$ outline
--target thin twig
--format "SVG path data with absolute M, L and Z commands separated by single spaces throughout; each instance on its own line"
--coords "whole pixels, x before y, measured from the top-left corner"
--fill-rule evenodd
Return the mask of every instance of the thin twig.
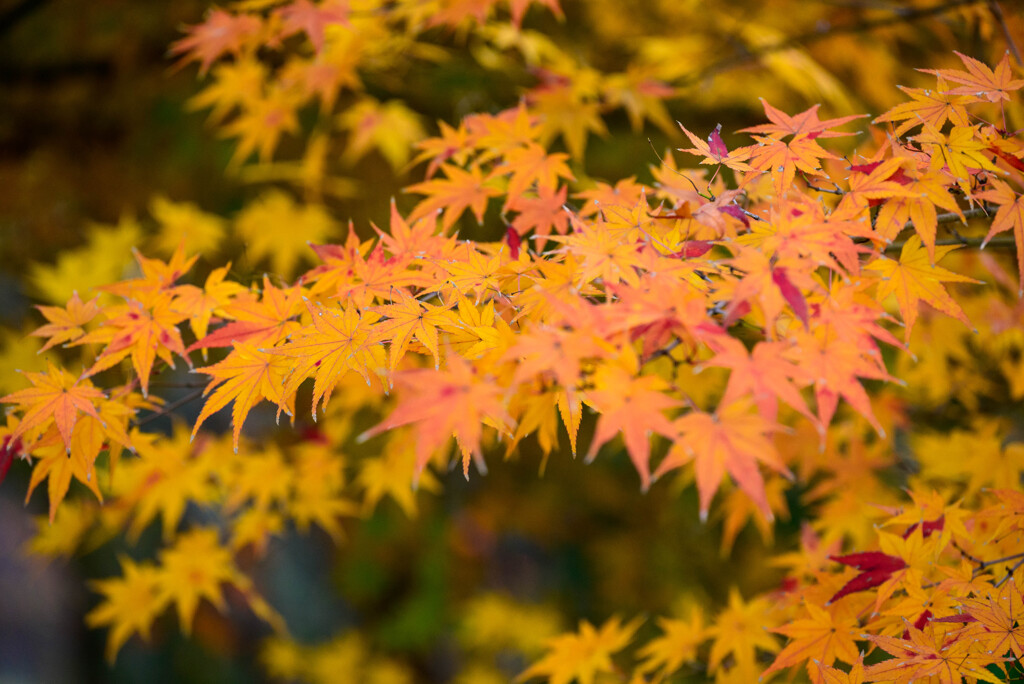
M 1001 8 L 996 0 L 988 0 L 988 5 L 991 12 L 1001 28 L 1010 51 L 1018 65 L 1024 65 L 1021 55 L 1006 22 Z
M 979 571 L 989 567 L 1014 560 L 1024 559 L 1024 552 L 1023 552 L 979 563 Z
M 1005 249 L 1014 248 L 1016 245 L 1015 239 L 1011 236 L 1003 236 L 991 239 L 986 243 L 984 238 L 966 238 L 960 239 L 952 238 L 935 240 L 935 246 L 952 246 L 979 247 L 984 243 L 986 249 L 990 248 L 995 249 Z M 891 243 L 884 248 L 884 252 L 889 253 L 901 251 L 906 244 L 905 240 Z
M 805 183 L 809 189 L 824 193 L 832 194 L 841 196 L 847 194 L 837 186 L 835 189 L 830 189 L 818 187 L 814 185 L 809 181 L 805 179 Z
M 150 415 L 143 418 L 136 423 L 136 427 L 140 427 L 152 421 L 169 414 L 184 405 L 201 397 L 204 391 L 201 388 L 187 394 L 178 400 L 157 410 Z
M 962 211 L 962 215 L 964 219 L 978 218 L 990 216 L 991 213 L 998 210 L 998 206 L 986 204 L 981 206 L 968 209 Z M 936 222 L 937 224 L 953 223 L 961 220 L 960 214 L 950 212 L 936 215 Z M 907 221 L 902 228 L 907 229 L 913 227 L 913 221 Z
M 928 7 L 900 12 L 891 17 L 874 20 L 867 20 L 847 25 L 832 28 L 824 27 L 800 34 L 754 49 L 722 59 L 710 65 L 695 75 L 683 80 L 679 85 L 684 86 L 698 83 L 711 76 L 769 54 L 831 38 L 838 35 L 867 32 L 876 29 L 926 18 L 945 13 L 958 7 L 977 4 L 987 0 L 951 0 L 951 1 Z
M 1000 587 L 1013 576 L 1017 569 L 1024 565 L 1024 558 L 1021 558 L 1013 567 L 1008 570 L 1006 575 L 997 583 L 993 586 L 996 588 Z

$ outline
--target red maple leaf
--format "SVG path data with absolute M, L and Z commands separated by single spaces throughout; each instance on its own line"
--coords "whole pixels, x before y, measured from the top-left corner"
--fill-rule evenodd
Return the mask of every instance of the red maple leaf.
M 828 602 L 830 604 L 847 595 L 877 587 L 889 580 L 894 572 L 907 568 L 907 564 L 903 559 L 876 551 L 854 553 L 841 556 L 828 556 L 832 560 L 862 571 L 842 587 Z

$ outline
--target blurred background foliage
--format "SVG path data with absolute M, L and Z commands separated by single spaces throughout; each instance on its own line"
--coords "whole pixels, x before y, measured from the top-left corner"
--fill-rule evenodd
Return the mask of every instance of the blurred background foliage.
M 932 79 L 910 68 L 955 66 L 954 48 L 993 64 L 1024 29 L 1019 2 L 833 0 L 706 3 L 689 0 L 655 0 L 626 4 L 612 0 L 565 0 L 562 19 L 540 5 L 529 9 L 519 32 L 502 8 L 486 24 L 425 27 L 394 56 L 360 72 L 361 88 L 343 92 L 329 112 L 326 139 L 317 105 L 300 107 L 298 135 L 284 135 L 271 160 L 231 163 L 237 147 L 196 96 L 211 83 L 168 56 L 168 48 L 209 9 L 203 0 L 2 0 L 0 9 L 0 393 L 15 390 L 15 369 L 38 370 L 38 343 L 24 334 L 40 323 L 32 303 L 64 303 L 71 293 L 122 277 L 132 265 L 131 248 L 167 255 L 187 231 L 206 271 L 231 259 L 244 280 L 269 271 L 285 278 L 313 260 L 304 243 L 343 239 L 348 221 L 363 238 L 372 235 L 370 223 L 387 227 L 390 198 L 404 211 L 414 204 L 401 187 L 422 180 L 425 164 L 411 164 L 415 141 L 468 114 L 508 109 L 543 84 L 567 77 L 587 94 L 567 110 L 590 119 L 568 122 L 553 146 L 571 151 L 577 190 L 634 176 L 650 183 L 661 151 L 684 142 L 674 121 L 702 133 L 721 123 L 726 132 L 762 121 L 760 96 L 789 112 L 822 102 L 826 114 L 881 113 L 902 99 L 895 85 L 916 87 Z M 159 530 L 152 524 L 133 546 L 123 539 L 52 562 L 28 546 L 46 502 L 40 496 L 22 508 L 28 472 L 14 468 L 0 495 L 0 682 L 148 681 L 254 681 L 271 675 L 315 681 L 506 682 L 539 654 L 545 639 L 585 618 L 599 621 L 614 613 L 687 616 L 701 606 L 722 606 L 735 586 L 747 597 L 776 585 L 781 575 L 765 572 L 767 549 L 756 528 L 719 520 L 699 523 L 694 491 L 680 482 L 640 494 L 628 458 L 603 458 L 593 465 L 556 457 L 538 478 L 539 450 L 527 442 L 516 459 L 495 463 L 486 478 L 447 474 L 414 494 L 389 496 L 360 519 L 348 521 L 340 544 L 318 529 L 274 539 L 264 560 L 247 559 L 267 598 L 284 615 L 297 643 L 258 643 L 268 632 L 236 599 L 224 616 L 203 605 L 190 640 L 180 635 L 171 615 L 158 622 L 151 646 L 131 639 L 111 670 L 103 659 L 103 632 L 86 630 L 82 617 L 95 601 L 82 581 L 118 573 L 117 554 L 144 557 L 159 547 Z M 326 164 L 315 199 L 300 172 L 282 181 L 280 163 L 300 166 L 314 148 Z M 261 243 L 262 234 L 295 218 L 305 228 L 288 251 Z M 495 240 L 505 233 L 501 220 L 489 214 L 481 227 L 466 219 L 459 228 L 466 237 Z M 779 547 L 794 546 L 804 517 L 798 507 L 774 528 Z M 404 3 L 427 14 L 459 3 Z M 736 543 L 722 548 L 723 524 L 737 524 Z

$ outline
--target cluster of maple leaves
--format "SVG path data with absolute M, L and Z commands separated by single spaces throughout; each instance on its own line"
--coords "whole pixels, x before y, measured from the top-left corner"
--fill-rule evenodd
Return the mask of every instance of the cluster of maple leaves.
M 508 454 L 531 435 L 548 455 L 566 440 L 574 456 L 585 409 L 597 415 L 586 461 L 620 436 L 643 489 L 675 470 L 693 474 L 703 518 L 726 482 L 733 535 L 749 518 L 766 525 L 784 511 L 787 482 L 816 483 L 807 499 L 859 511 L 865 502 L 888 505 L 876 531 L 854 514 L 848 528 L 806 529 L 801 550 L 778 559 L 792 579 L 779 592 L 745 602 L 737 592 L 709 626 L 700 611 L 658 623 L 663 632 L 640 649 L 635 681 L 663 681 L 697 658 L 708 640 L 707 670 L 719 681 L 744 682 L 802 666 L 814 682 L 997 681 L 1024 653 L 1021 458 L 994 428 L 985 440 L 992 467 L 951 472 L 971 510 L 920 487 L 909 505 L 897 506 L 871 469 L 871 456 L 887 449 L 896 416 L 875 411 L 865 381 L 891 381 L 885 348 L 906 354 L 923 302 L 963 324 L 970 319 L 944 284 L 978 282 L 937 264 L 962 244 L 987 243 L 1012 230 L 1019 269 L 1016 296 L 1024 287 L 1024 144 L 1005 124 L 1020 112 L 1011 95 L 1024 86 L 1005 57 L 994 68 L 961 54 L 963 69 L 936 69 L 934 90 L 905 89 L 911 100 L 884 113 L 853 160 L 822 146 L 861 117 L 820 120 L 816 106 L 791 116 L 764 101 L 767 123 L 745 129 L 753 144 L 730 148 L 717 129 L 705 138 L 683 128 L 704 168 L 680 170 L 669 153 L 650 187 L 631 179 L 575 191 L 569 160 L 582 154 L 581 127 L 555 117 L 542 98 L 573 87 L 553 77 L 516 108 L 468 117 L 415 145 L 427 177 L 406 189 L 422 199 L 404 216 L 393 203 L 389 226 L 364 242 L 352 227 L 342 244 L 313 244 L 318 265 L 296 277 L 234 283 L 229 265 L 214 269 L 202 285 L 183 283 L 196 262 L 181 243 L 167 261 L 136 254 L 138 276 L 99 287 L 100 297 L 41 308 L 43 348 L 83 347 L 91 359 L 81 374 L 55 364 L 24 376 L 30 386 L 0 398 L 11 407 L 0 431 L 0 478 L 17 458 L 34 462 L 28 495 L 46 480 L 52 525 L 35 543 L 44 552 L 69 552 L 91 529 L 135 535 L 159 517 L 168 546 L 154 562 L 122 561 L 123 576 L 98 583 L 103 600 L 88 622 L 109 627 L 108 657 L 173 605 L 186 632 L 201 599 L 223 607 L 222 585 L 232 585 L 283 638 L 287 629 L 236 565 L 232 553 L 251 548 L 258 554 L 288 523 L 341 535 L 339 519 L 369 509 L 386 494 L 413 511 L 412 485 L 435 486 L 429 464 L 445 467 L 453 440 L 463 473 L 483 471 L 499 440 Z M 315 95 L 328 109 L 358 64 L 399 50 L 378 44 L 346 3 L 287 3 L 252 3 L 252 12 L 215 11 L 173 49 L 206 70 L 214 66 L 215 83 L 198 101 L 221 119 L 240 106 L 225 132 L 239 138 L 237 159 L 272 155 L 280 135 L 297 130 L 296 109 Z M 521 676 L 590 683 L 598 673 L 620 673 L 611 657 L 629 645 L 641 622 L 616 619 L 552 639 L 549 652 Z M 154 377 L 179 363 L 208 378 L 198 419 L 169 438 L 145 431 L 137 412 L 162 410 Z M 290 452 L 245 440 L 242 429 L 256 405 L 293 418 L 310 387 L 314 430 Z M 352 495 L 337 446 L 352 435 L 352 410 L 368 404 L 383 411 L 379 424 L 355 436 L 360 443 L 383 438 L 380 457 L 363 462 L 357 480 L 363 503 Z M 313 47 L 312 58 L 272 78 L 255 58 L 254 45 L 281 43 L 301 32 Z M 220 506 L 230 521 L 225 542 L 212 527 L 177 531 L 189 501 Z M 451 233 L 467 213 L 479 222 L 497 214 L 507 229 L 503 241 L 461 241 Z M 985 234 L 939 238 L 941 228 L 989 216 Z M 230 405 L 233 431 L 223 438 L 200 430 L 207 419 Z M 64 500 L 73 479 L 87 486 L 104 507 Z M 389 17 L 400 22 L 460 23 L 467 15 L 451 14 Z M 843 419 L 840 399 L 875 431 Z M 729 371 L 717 389 L 702 380 L 717 369 Z M 988 269 L 1004 287 L 1011 278 L 992 260 Z M 872 650 L 886 657 L 866 666 L 861 653 Z M 560 131 L 569 153 L 549 151 Z M 291 257 L 277 265 L 286 274 L 299 262 Z M 511 3 L 518 24 L 526 3 Z M 764 627 L 788 638 L 784 648 Z

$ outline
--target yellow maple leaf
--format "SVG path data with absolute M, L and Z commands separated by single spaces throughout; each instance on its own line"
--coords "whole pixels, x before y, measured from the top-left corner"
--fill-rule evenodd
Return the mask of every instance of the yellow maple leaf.
M 962 309 L 943 287 L 943 283 L 977 283 L 980 282 L 932 264 L 927 251 L 923 248 L 921 239 L 917 234 L 909 237 L 903 247 L 898 261 L 883 257 L 865 266 L 865 270 L 874 271 L 882 278 L 878 288 L 877 298 L 883 301 L 891 295 L 895 295 L 906 327 L 905 340 L 909 340 L 920 309 L 920 302 L 924 301 L 940 311 L 961 321 L 968 326 L 972 326 Z M 940 260 L 957 246 L 935 247 L 936 261 Z
M 586 620 L 581 621 L 577 633 L 564 634 L 549 640 L 549 653 L 517 677 L 515 682 L 524 682 L 535 677 L 547 677 L 550 684 L 568 684 L 575 679 L 580 684 L 593 684 L 597 674 L 615 672 L 611 656 L 625 648 L 642 622 L 642 617 L 623 624 L 620 617 L 611 617 L 599 629 Z
M 149 639 L 151 625 L 167 605 L 167 599 L 159 593 L 160 575 L 158 569 L 149 563 L 137 564 L 127 557 L 119 557 L 123 576 L 92 582 L 93 588 L 105 596 L 99 606 L 86 615 L 86 622 L 91 627 L 110 626 L 105 655 L 112 663 L 123 644 L 136 632 L 144 639 Z

